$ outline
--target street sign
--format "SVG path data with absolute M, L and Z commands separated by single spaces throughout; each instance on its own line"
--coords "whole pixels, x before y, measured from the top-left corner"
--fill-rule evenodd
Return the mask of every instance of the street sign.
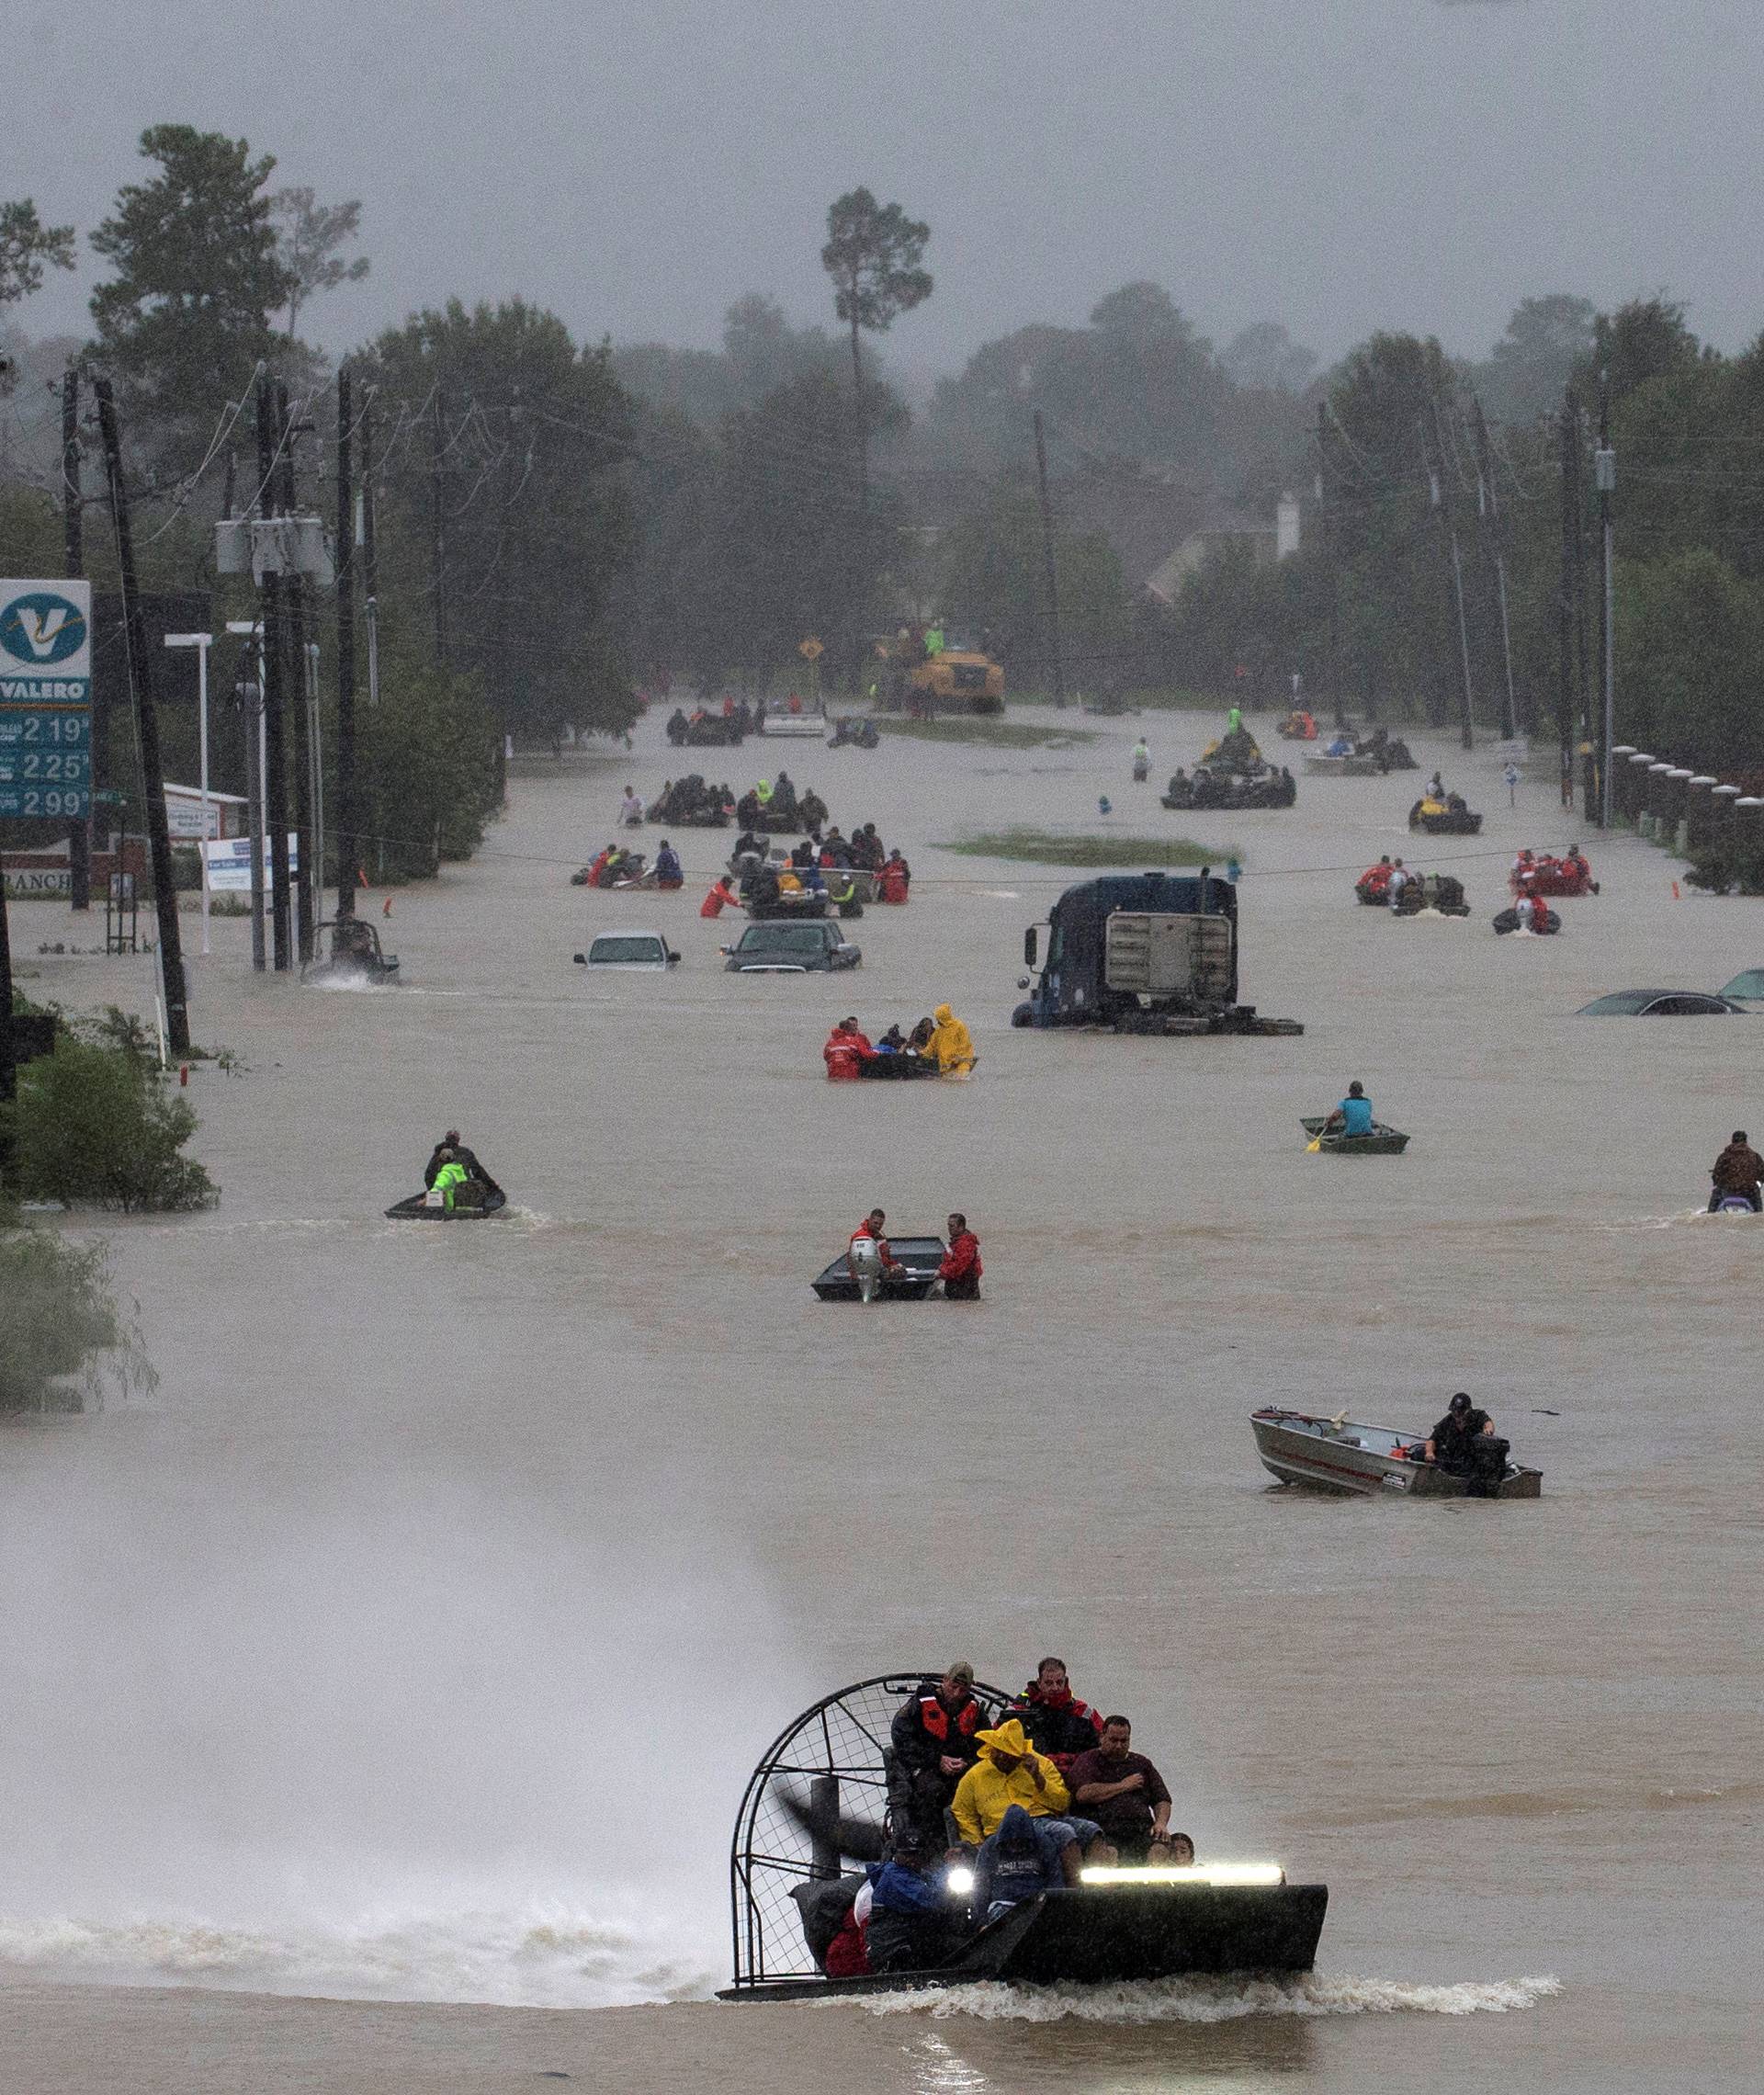
M 211 840 L 205 845 L 210 893 L 249 893 L 251 889 L 251 838 L 241 837 Z M 290 878 L 299 873 L 298 834 L 288 833 L 288 857 Z M 266 896 L 269 890 L 271 875 L 269 844 L 266 837 L 264 847 L 263 886 Z
M 798 651 L 805 659 L 812 662 L 818 659 L 824 651 L 823 645 L 818 638 L 811 635 L 799 643 Z
M 0 580 L 0 815 L 67 821 L 86 819 L 90 810 L 91 591 L 85 581 Z

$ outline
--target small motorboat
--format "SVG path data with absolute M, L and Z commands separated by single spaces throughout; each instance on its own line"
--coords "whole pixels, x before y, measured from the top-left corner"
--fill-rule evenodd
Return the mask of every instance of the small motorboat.
M 1256 1411 L 1250 1419 L 1258 1453 L 1265 1468 L 1283 1483 L 1339 1493 L 1374 1495 L 1393 1491 L 1418 1496 L 1469 1496 L 1469 1479 L 1442 1469 L 1422 1456 L 1426 1435 L 1406 1435 L 1385 1428 L 1352 1422 L 1343 1412 L 1325 1419 L 1271 1405 Z M 1541 1494 L 1541 1471 L 1510 1462 L 1495 1496 L 1504 1499 L 1538 1499 Z
M 888 1245 L 903 1272 L 885 1272 L 875 1281 L 873 1300 L 924 1300 L 933 1292 L 946 1248 L 940 1237 L 889 1237 Z M 862 1298 L 860 1285 L 848 1269 L 846 1254 L 842 1252 L 812 1282 L 813 1291 L 821 1301 L 857 1302 Z
M 1170 1868 L 1085 1869 L 1080 1885 L 1039 1895 L 969 1934 L 947 1963 L 916 1971 L 830 1978 L 824 1962 L 831 1938 L 864 1880 L 855 1868 L 883 1854 L 888 1807 L 889 1723 L 903 1701 L 937 1677 L 935 1670 L 872 1677 L 823 1698 L 786 1728 L 753 1772 L 740 1807 L 731 1854 L 734 1982 L 718 1996 L 727 2001 L 785 2001 L 965 1985 L 976 1982 L 1113 1985 L 1193 1974 L 1297 1973 L 1312 1969 L 1329 1899 L 1321 1884 L 1289 1885 L 1278 1863 L 1217 1863 Z M 990 1723 L 1010 1698 L 978 1682 L 973 1693 Z M 959 1911 L 970 1887 L 949 1870 L 945 1892 Z
M 486 1219 L 504 1209 L 508 1197 L 500 1188 L 485 1186 L 480 1182 L 473 1182 L 457 1190 L 454 1207 L 448 1209 L 426 1192 L 417 1194 L 397 1203 L 384 1211 L 387 1219 L 417 1219 L 444 1222 Z
M 1351 1137 L 1340 1132 L 1326 1132 L 1328 1116 L 1301 1117 L 1300 1126 L 1323 1153 L 1369 1156 L 1403 1154 L 1410 1137 L 1374 1121 L 1372 1134 Z
M 330 950 L 328 957 L 314 959 L 301 968 L 301 981 L 313 985 L 366 983 L 382 985 L 395 981 L 399 975 L 399 957 L 383 952 L 376 925 L 354 916 L 327 920 L 315 926 L 315 932 L 329 934 Z

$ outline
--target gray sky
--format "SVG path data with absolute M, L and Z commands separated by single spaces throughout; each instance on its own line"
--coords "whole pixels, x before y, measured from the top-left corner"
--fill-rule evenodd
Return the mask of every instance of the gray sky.
M 310 333 L 340 349 L 426 301 L 522 294 L 556 309 L 579 334 L 714 345 L 725 305 L 748 289 L 775 295 L 797 321 L 831 317 L 819 255 L 827 202 L 859 181 L 932 222 L 935 296 L 889 338 L 899 367 L 953 369 L 983 340 L 1033 319 L 1080 323 L 1099 295 L 1133 277 L 1155 277 L 1216 338 L 1263 318 L 1331 356 L 1380 324 L 1436 331 L 1460 353 L 1486 351 L 1520 296 L 1564 289 L 1606 302 L 1668 287 L 1707 339 L 1737 349 L 1764 325 L 1754 248 L 1764 143 L 1755 102 L 1764 66 L 1764 7 L 1756 0 L 267 0 L 235 11 L 204 0 L 15 0 L 14 96 L 0 151 L 0 197 L 34 194 L 46 217 L 91 228 L 137 166 L 133 141 L 147 123 L 175 119 L 245 136 L 326 200 L 360 196 L 372 275 L 312 309 Z M 90 263 L 14 313 L 32 334 L 84 326 Z

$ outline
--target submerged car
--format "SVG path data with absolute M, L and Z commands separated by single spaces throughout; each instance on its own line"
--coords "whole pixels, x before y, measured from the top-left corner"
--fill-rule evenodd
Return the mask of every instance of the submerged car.
M 737 945 L 720 949 L 727 955 L 726 970 L 740 972 L 788 972 L 831 971 L 860 966 L 861 949 L 845 938 L 837 922 L 820 920 L 803 923 L 767 921 L 749 924 Z
M 614 968 L 663 971 L 679 961 L 680 955 L 669 948 L 662 935 L 651 931 L 622 931 L 603 933 L 594 939 L 586 954 L 578 953 L 573 956 L 574 963 L 594 968 Z
M 1719 1015 L 1742 1014 L 1743 1007 L 1720 994 L 1657 989 L 1623 991 L 1600 997 L 1579 1009 L 1576 1015 Z

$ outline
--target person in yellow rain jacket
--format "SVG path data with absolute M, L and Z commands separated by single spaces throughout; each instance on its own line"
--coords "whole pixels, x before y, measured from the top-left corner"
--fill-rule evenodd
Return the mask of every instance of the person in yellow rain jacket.
M 1046 1830 L 1060 1840 L 1062 1866 L 1069 1883 L 1076 1882 L 1082 1852 L 1103 1839 L 1096 1822 L 1071 1815 L 1069 1792 L 1055 1762 L 1032 1748 L 1019 1720 L 1012 1717 L 994 1728 L 974 1735 L 980 1756 L 961 1778 L 949 1807 L 960 1840 L 973 1849 L 997 1830 L 1012 1805 L 1021 1806 L 1032 1818 L 1046 1821 Z
M 936 1059 L 942 1074 L 971 1075 L 977 1059 L 970 1034 L 965 1023 L 956 1017 L 950 1005 L 945 1003 L 937 1007 L 933 1014 L 935 1025 L 923 1052 Z

